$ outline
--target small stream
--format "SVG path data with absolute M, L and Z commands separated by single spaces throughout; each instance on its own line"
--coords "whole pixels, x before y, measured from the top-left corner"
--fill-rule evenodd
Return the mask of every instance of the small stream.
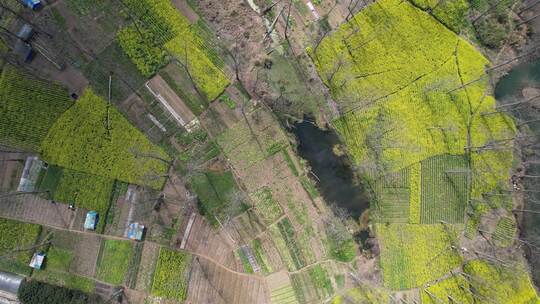
M 352 169 L 346 156 L 338 156 L 333 151 L 335 146 L 341 143 L 337 135 L 334 131 L 320 129 L 308 119 L 296 124 L 290 131 L 295 134 L 298 141 L 298 151 L 301 157 L 307 160 L 318 181 L 317 187 L 323 197 L 330 204 L 334 204 L 347 210 L 356 221 L 364 211 L 369 208 L 369 200 L 361 185 L 356 183 Z
M 512 99 L 524 99 L 522 92 L 524 88 L 531 87 L 540 88 L 540 59 L 532 63 L 524 63 L 517 66 L 507 75 L 500 80 L 495 89 L 495 96 L 500 103 L 512 102 Z M 522 213 L 520 237 L 540 247 L 540 214 L 530 213 Z M 526 104 L 521 106 L 516 106 L 511 113 L 515 118 L 521 121 L 528 121 L 540 118 L 540 111 L 538 106 L 534 107 L 530 104 Z M 526 252 L 529 263 L 532 269 L 532 275 L 536 286 L 540 288 L 540 251 L 536 250 L 528 250 Z M 529 210 L 540 211 L 540 205 L 532 200 L 540 201 L 540 193 L 526 193 L 524 209 Z M 540 185 L 537 179 L 529 179 L 525 181 L 525 189 L 540 190 Z M 540 144 L 540 122 L 528 123 L 530 129 L 536 137 Z M 533 159 L 537 160 L 540 156 L 540 151 L 523 149 L 526 159 Z M 526 173 L 540 175 L 540 166 L 529 166 Z M 540 105 L 537 101 L 536 105 Z

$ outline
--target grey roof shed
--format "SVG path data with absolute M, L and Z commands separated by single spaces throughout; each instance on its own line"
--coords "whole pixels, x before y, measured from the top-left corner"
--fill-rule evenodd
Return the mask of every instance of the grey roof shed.
M 24 279 L 24 277 L 15 274 L 4 272 L 0 272 L 0 291 L 13 294 L 13 295 L 17 295 L 20 286 Z

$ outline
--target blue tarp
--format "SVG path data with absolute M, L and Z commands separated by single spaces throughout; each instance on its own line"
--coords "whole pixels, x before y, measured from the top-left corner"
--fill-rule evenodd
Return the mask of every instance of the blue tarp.
M 128 229 L 127 236 L 129 239 L 138 240 L 142 240 L 144 229 L 145 228 L 144 225 L 137 223 L 130 223 Z
M 41 5 L 41 1 L 39 0 L 23 0 L 24 4 L 28 7 L 32 9 L 38 9 Z
M 98 219 L 98 213 L 95 211 L 89 211 L 86 216 L 85 222 L 84 224 L 84 228 L 90 230 L 95 230 L 97 225 Z

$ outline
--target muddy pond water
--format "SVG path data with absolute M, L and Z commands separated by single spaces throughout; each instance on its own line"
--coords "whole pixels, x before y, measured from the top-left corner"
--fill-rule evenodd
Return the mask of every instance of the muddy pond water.
M 369 209 L 369 200 L 362 186 L 355 181 L 354 175 L 348 159 L 345 155 L 338 156 L 334 151 L 334 147 L 340 144 L 340 139 L 334 131 L 330 130 L 323 130 L 319 128 L 312 122 L 310 118 L 306 118 L 303 122 L 297 123 L 289 130 L 296 136 L 298 143 L 298 151 L 301 157 L 308 161 L 315 176 L 317 183 L 317 188 L 327 203 L 334 204 L 347 210 L 354 219 L 358 219 L 364 210 Z
M 524 99 L 522 93 L 523 89 L 529 87 L 540 88 L 540 59 L 530 63 L 524 63 L 517 66 L 507 75 L 498 82 L 495 89 L 495 96 L 500 103 L 512 102 L 515 99 Z M 521 237 L 540 248 L 540 214 L 536 213 L 523 213 L 521 224 Z M 521 121 L 532 121 L 540 119 L 540 110 L 528 104 L 527 105 L 515 107 L 511 114 L 517 119 Z M 532 271 L 533 278 L 536 286 L 540 288 L 540 251 L 528 248 L 527 255 Z M 529 210 L 540 211 L 540 193 L 526 193 L 524 209 Z M 527 124 L 530 130 L 536 137 L 540 144 L 540 121 Z M 538 180 L 525 180 L 525 188 L 531 190 L 540 190 L 540 184 Z M 527 174 L 536 175 L 540 175 L 540 166 L 529 166 L 527 169 Z M 532 153 L 538 155 L 540 151 L 533 152 Z

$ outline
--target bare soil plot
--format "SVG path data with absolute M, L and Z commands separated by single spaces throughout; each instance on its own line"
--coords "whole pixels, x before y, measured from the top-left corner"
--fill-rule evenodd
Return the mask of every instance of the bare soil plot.
M 191 232 L 186 245 L 186 250 L 198 254 L 209 257 L 224 266 L 233 270 L 242 271 L 242 267 L 236 260 L 233 252 L 235 245 L 228 234 L 222 230 L 216 231 L 203 216 L 197 215 L 192 227 Z M 181 242 L 177 241 L 178 248 Z M 183 236 L 183 230 L 181 234 Z
M 135 289 L 141 291 L 150 292 L 152 285 L 152 281 L 157 261 L 159 254 L 159 245 L 149 242 L 145 242 L 142 253 L 139 269 L 137 276 L 137 280 Z
M 161 102 L 162 106 L 166 108 L 182 127 L 187 127 L 196 117 L 177 94 L 174 92 L 160 75 L 157 75 L 153 78 L 147 82 L 146 86 L 153 95 Z
M 147 103 L 143 100 L 135 93 L 133 93 L 127 98 L 119 103 L 118 102 L 118 106 L 121 110 L 129 118 L 130 122 L 143 132 L 150 138 L 152 142 L 159 142 L 165 134 L 159 127 L 159 126 L 152 122 L 148 115 L 149 114 Z M 165 124 L 166 122 L 161 120 L 160 118 L 153 116 L 161 124 Z
M 188 19 L 190 23 L 195 23 L 199 18 L 199 17 L 193 10 L 189 5 L 186 0 L 173 0 L 172 2 L 173 4 L 181 13 L 184 16 Z
M 19 153 L 0 153 L 0 192 L 5 193 L 16 191 L 19 181 L 21 175 L 24 167 L 24 164 L 27 154 Z
M 53 203 L 38 196 L 30 194 L 21 194 L 16 196 L 5 197 L 0 200 L 0 216 L 7 218 L 16 219 L 21 221 L 28 222 L 67 229 L 75 215 L 73 211 L 68 209 L 68 205 L 65 204 Z
M 198 257 L 194 257 L 191 270 L 191 277 L 189 286 L 187 303 L 236 303 L 240 304 L 245 303 L 247 304 L 256 303 L 260 304 L 269 303 L 269 294 L 263 279 L 256 276 L 250 275 L 243 275 L 232 272 L 210 261 Z
M 265 227 L 263 223 L 259 218 L 252 210 L 249 210 L 234 218 L 230 223 L 226 225 L 226 230 L 235 240 L 241 244 L 247 244 L 254 236 L 259 234 L 265 230 Z

